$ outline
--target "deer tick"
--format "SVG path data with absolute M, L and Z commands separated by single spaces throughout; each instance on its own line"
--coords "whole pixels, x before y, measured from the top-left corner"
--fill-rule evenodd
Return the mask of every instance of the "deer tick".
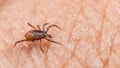
M 35 27 L 29 23 L 27 23 L 29 26 L 33 28 L 33 30 L 28 31 L 25 35 L 25 39 L 17 41 L 16 41 L 14 46 L 15 48 L 16 44 L 21 42 L 28 41 L 33 43 L 35 41 L 40 41 L 40 45 L 39 46 L 41 51 L 44 52 L 44 51 L 41 46 L 41 41 L 42 39 L 46 39 L 46 40 L 57 44 L 62 45 L 62 44 L 53 40 L 52 41 L 52 37 L 49 33 L 48 35 L 48 32 L 51 27 L 55 27 L 61 30 L 62 29 L 58 26 L 53 24 L 54 25 L 49 25 L 45 30 L 45 26 L 49 24 L 50 23 L 47 23 L 43 24 L 42 29 L 42 31 L 39 25 L 36 26 L 38 27 Z

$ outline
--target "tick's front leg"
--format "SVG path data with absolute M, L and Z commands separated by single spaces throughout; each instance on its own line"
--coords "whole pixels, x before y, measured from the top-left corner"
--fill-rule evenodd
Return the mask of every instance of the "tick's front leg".
M 41 46 L 41 41 L 43 40 L 40 40 L 40 45 L 39 46 L 41 51 L 44 53 L 44 51 Z
M 61 45 L 64 45 L 60 43 L 47 38 L 44 38 L 47 40 L 54 43 Z
M 34 29 L 36 29 L 36 27 L 35 27 L 29 23 L 27 23 L 28 25 Z

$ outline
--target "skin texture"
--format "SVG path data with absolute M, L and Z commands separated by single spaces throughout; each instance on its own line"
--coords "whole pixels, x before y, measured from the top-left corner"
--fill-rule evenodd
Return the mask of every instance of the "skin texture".
M 0 53 L 0 67 L 3 68 L 120 68 L 120 20 L 120 0 L 0 0 Z M 64 45 L 58 45 L 45 40 L 44 41 L 43 39 L 41 44 L 44 50 L 46 50 L 44 54 L 39 48 L 40 41 L 36 41 L 31 44 L 31 42 L 27 42 L 19 43 L 14 49 L 14 43 L 19 40 L 24 39 L 24 36 L 27 31 L 32 30 L 27 24 L 27 22 L 29 22 L 33 25 L 35 26 L 39 25 L 42 27 L 43 24 L 47 22 L 51 24 L 53 24 L 57 25 L 63 29 L 61 30 L 60 30 L 53 28 L 49 31 L 49 34 L 51 34 L 53 38 L 52 39 L 59 42 L 63 44 Z

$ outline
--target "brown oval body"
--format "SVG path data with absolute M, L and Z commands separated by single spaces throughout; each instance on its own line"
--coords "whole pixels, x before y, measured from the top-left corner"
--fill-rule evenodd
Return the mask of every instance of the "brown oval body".
M 51 36 L 44 32 L 39 30 L 30 30 L 32 31 L 28 31 L 25 35 L 25 38 L 30 41 L 35 40 L 41 39 L 45 37 L 47 37 L 51 38 Z

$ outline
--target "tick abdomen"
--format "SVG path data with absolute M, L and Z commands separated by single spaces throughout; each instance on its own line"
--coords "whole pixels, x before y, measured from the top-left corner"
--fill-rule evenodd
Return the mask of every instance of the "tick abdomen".
M 31 40 L 35 40 L 40 39 L 45 37 L 45 33 L 43 31 L 37 30 L 30 30 L 32 31 L 28 31 L 25 35 L 25 38 L 31 41 Z

